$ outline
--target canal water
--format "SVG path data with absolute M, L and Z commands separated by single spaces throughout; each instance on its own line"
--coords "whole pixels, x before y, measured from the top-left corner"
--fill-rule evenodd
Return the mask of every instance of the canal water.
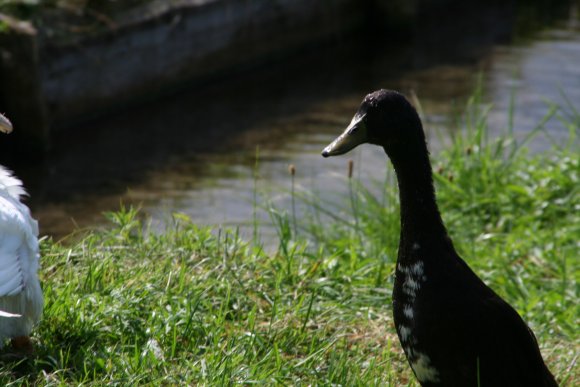
M 185 214 L 198 224 L 239 228 L 245 236 L 251 236 L 255 210 L 260 223 L 269 223 L 267 212 L 262 209 L 272 203 L 283 211 L 291 211 L 289 164 L 295 165 L 294 189 L 332 199 L 347 193 L 346 174 L 348 157 L 355 161 L 355 177 L 365 182 L 384 179 L 386 163 L 382 150 L 372 146 L 360 147 L 349 156 L 323 159 L 319 153 L 347 124 L 366 93 L 379 88 L 399 89 L 419 102 L 432 153 L 436 153 L 450 133 L 457 129 L 457 117 L 478 85 L 484 90 L 484 102 L 493 106 L 489 114 L 490 137 L 506 130 L 511 121 L 516 136 L 522 138 L 536 127 L 549 110 L 550 103 L 565 104 L 570 101 L 580 108 L 580 26 L 576 9 L 572 7 L 565 18 L 509 42 L 481 42 L 471 36 L 467 42 L 448 42 L 440 51 L 432 47 L 435 37 L 417 38 L 413 44 L 372 46 L 355 39 L 253 70 L 202 85 L 198 84 L 171 96 L 63 132 L 57 136 L 49 159 L 40 167 L 21 172 L 31 196 L 28 202 L 40 223 L 41 233 L 58 239 L 78 230 L 107 225 L 102 212 L 118 210 L 121 205 L 139 207 L 155 229 L 161 231 L 173 213 Z M 567 130 L 556 116 L 544 124 L 549 136 L 541 136 L 532 146 L 536 151 L 567 140 Z M 268 238 L 275 232 L 265 227 L 263 237 Z

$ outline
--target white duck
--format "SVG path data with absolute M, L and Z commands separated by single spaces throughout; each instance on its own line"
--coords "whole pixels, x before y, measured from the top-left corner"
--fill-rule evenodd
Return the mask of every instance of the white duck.
M 39 261 L 38 226 L 37 221 L 31 217 L 29 209 L 19 199 L 26 194 L 21 181 L 12 175 L 10 171 L 0 165 L 0 348 L 2 348 L 6 340 L 10 338 L 15 349 L 25 352 L 33 351 L 29 336 L 32 328 L 40 319 L 43 308 L 43 296 L 38 277 Z M 12 125 L 7 118 L 0 114 L 0 132 L 11 133 Z

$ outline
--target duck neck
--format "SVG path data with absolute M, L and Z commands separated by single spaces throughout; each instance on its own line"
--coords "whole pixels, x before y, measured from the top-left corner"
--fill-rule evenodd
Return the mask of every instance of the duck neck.
M 448 245 L 449 239 L 436 203 L 431 166 L 425 141 L 421 140 L 419 152 L 410 152 L 406 149 L 391 150 L 385 149 L 395 168 L 399 187 L 401 220 L 400 252 L 420 247 L 434 247 L 440 243 Z

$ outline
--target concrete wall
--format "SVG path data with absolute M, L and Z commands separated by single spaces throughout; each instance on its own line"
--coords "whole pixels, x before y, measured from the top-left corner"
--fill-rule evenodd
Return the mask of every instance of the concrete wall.
M 48 128 L 63 128 L 85 119 L 142 99 L 148 99 L 192 81 L 205 79 L 253 65 L 338 37 L 360 27 L 365 15 L 360 0 L 184 0 L 176 2 L 152 2 L 151 8 L 127 15 L 126 21 L 96 35 L 61 41 L 45 38 L 46 34 L 36 32 L 31 25 L 27 33 L 4 34 L 5 42 L 15 41 L 15 35 L 28 42 L 29 48 L 23 52 L 19 44 L 0 44 L 1 57 L 10 57 L 11 61 L 4 60 L 0 68 L 5 77 L 13 77 L 14 69 L 10 64 L 26 64 L 26 82 L 36 86 L 34 93 L 20 89 L 23 80 L 13 80 L 11 87 L 0 87 L 0 106 L 14 122 L 16 129 L 14 133 L 26 126 L 22 131 L 29 140 L 36 129 L 35 141 L 49 140 Z M 28 105 L 27 109 L 41 123 L 23 120 L 22 103 Z

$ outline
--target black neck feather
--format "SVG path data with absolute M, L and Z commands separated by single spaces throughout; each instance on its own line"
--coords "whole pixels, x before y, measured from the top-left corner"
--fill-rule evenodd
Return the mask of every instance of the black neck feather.
M 400 249 L 407 249 L 417 242 L 424 247 L 442 244 L 446 245 L 450 243 L 437 206 L 428 151 L 423 137 L 419 136 L 415 141 L 411 141 L 404 146 L 384 148 L 393 164 L 396 172 L 399 188 L 401 215 L 401 232 Z

